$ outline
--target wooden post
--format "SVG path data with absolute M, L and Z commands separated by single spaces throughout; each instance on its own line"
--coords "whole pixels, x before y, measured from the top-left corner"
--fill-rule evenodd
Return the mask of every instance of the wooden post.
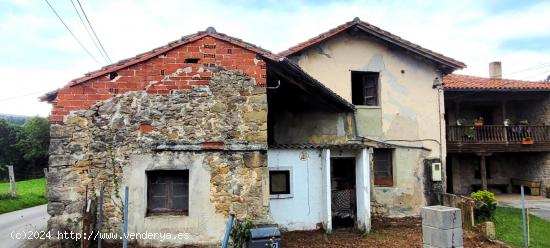
M 97 219 L 98 223 L 97 227 L 97 231 L 99 234 L 98 244 L 97 246 L 98 248 L 102 248 L 102 239 L 101 234 L 102 236 L 103 218 L 103 205 L 104 191 L 104 187 L 103 182 L 100 182 L 100 186 L 99 191 L 100 189 L 98 208 L 98 214 Z
M 17 195 L 16 196 L 15 180 L 14 175 L 13 166 L 7 166 L 8 168 L 9 173 L 10 189 L 10 193 L 12 197 L 16 197 Z
M 128 205 L 129 199 L 128 195 L 129 193 L 129 189 L 127 185 L 125 188 L 124 211 L 124 215 L 123 230 L 123 248 L 127 248 L 127 244 L 128 240 L 127 241 L 128 235 L 128 210 L 129 206 Z
M 482 190 L 487 190 L 487 181 L 486 164 L 486 157 L 485 155 L 481 155 L 480 158 L 480 170 L 481 184 Z
M 90 218 L 89 213 L 87 210 L 89 202 L 88 201 L 88 186 L 86 186 L 85 199 L 85 203 L 82 210 L 82 237 L 88 237 L 90 230 Z M 82 238 L 80 247 L 83 248 L 88 248 L 89 246 L 88 242 L 86 239 Z

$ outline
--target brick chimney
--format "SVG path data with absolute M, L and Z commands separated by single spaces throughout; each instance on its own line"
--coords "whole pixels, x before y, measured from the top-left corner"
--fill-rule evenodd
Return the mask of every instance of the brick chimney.
M 502 66 L 500 61 L 495 61 L 497 62 L 491 62 L 489 65 L 489 77 L 492 79 L 502 79 Z

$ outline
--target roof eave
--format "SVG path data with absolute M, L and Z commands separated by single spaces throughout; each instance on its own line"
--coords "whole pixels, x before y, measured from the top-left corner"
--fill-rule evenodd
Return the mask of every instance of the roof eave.
M 476 88 L 444 88 L 444 91 L 449 92 L 462 92 L 466 91 L 477 92 L 550 92 L 550 89 L 506 89 Z

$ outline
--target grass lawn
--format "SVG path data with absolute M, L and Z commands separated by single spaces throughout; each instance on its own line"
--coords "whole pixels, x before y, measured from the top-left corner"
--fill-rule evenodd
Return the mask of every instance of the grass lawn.
M 522 220 L 521 209 L 499 207 L 496 211 L 495 217 L 496 233 L 497 239 L 516 247 L 523 247 Z M 529 216 L 530 228 L 530 247 L 550 247 L 550 222 L 535 216 L 531 215 Z
M 17 197 L 12 199 L 9 193 L 9 183 L 0 183 L 0 214 L 17 210 L 47 203 L 46 190 L 45 191 L 46 184 L 46 180 L 43 178 L 39 179 L 28 180 L 16 182 L 16 189 Z

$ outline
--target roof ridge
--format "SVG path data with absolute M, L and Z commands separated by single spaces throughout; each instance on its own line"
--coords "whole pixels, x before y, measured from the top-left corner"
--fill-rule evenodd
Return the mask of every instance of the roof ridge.
M 412 50 L 416 50 L 416 52 L 423 53 L 432 56 L 457 68 L 463 68 L 467 66 L 464 63 L 436 52 L 404 39 L 399 36 L 382 29 L 367 22 L 363 21 L 356 17 L 351 21 L 347 22 L 318 35 L 305 41 L 293 46 L 286 50 L 279 53 L 278 54 L 282 56 L 289 56 L 318 43 L 324 41 L 324 40 L 342 32 L 356 25 L 363 27 L 365 32 L 374 32 L 384 36 L 389 39 L 393 40 L 407 47 Z
M 530 91 L 550 91 L 550 82 L 542 81 L 531 81 L 511 79 L 497 79 L 470 75 L 456 74 L 450 74 L 443 77 L 444 87 L 445 90 L 458 90 L 491 91 L 495 90 Z
M 445 76 L 446 77 L 450 77 L 454 76 L 465 77 L 476 78 L 488 80 L 508 81 L 524 82 L 533 83 L 550 83 L 550 82 L 542 80 L 538 81 L 534 80 L 523 80 L 519 79 L 503 78 L 494 78 L 479 76 L 473 75 L 469 75 L 456 73 L 452 73 Z

